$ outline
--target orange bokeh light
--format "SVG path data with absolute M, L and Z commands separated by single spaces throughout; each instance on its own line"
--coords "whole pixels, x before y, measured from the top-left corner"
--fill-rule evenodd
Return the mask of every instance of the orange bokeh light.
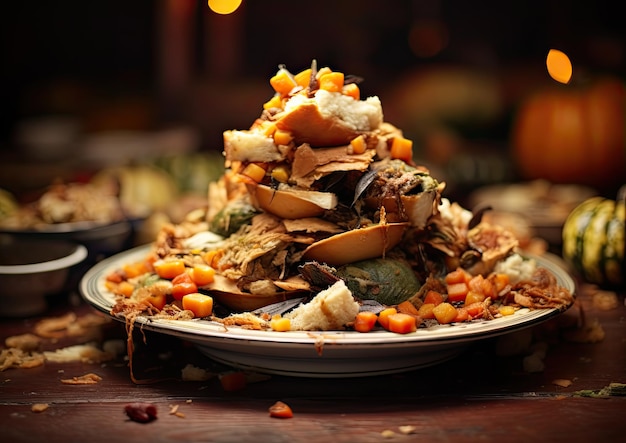
M 208 5 L 211 10 L 216 13 L 225 15 L 230 14 L 234 12 L 238 9 L 242 2 L 242 0 L 208 0 Z
M 555 80 L 566 85 L 570 82 L 572 75 L 572 65 L 568 56 L 561 51 L 554 49 L 549 50 L 546 60 L 546 65 L 550 76 Z

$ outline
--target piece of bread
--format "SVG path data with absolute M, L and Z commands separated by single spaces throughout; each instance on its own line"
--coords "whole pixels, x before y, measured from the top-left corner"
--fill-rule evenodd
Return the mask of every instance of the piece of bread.
M 301 94 L 295 95 L 286 102 L 284 111 L 277 116 L 276 125 L 279 129 L 288 131 L 293 135 L 297 145 L 308 142 L 312 147 L 321 147 L 345 145 L 360 134 L 375 130 L 382 124 L 383 120 L 382 106 L 379 97 L 370 97 L 365 100 L 356 100 L 340 93 L 318 90 L 313 97 L 309 98 Z
M 291 325 L 291 330 L 300 330 L 304 331 L 321 330 L 325 331 L 330 330 L 340 330 L 345 328 L 345 325 L 353 321 L 359 311 L 359 304 L 355 300 L 350 291 L 343 280 L 339 280 L 327 289 L 320 292 L 308 303 L 302 304 L 295 309 L 284 316 L 290 319 Z
M 256 162 L 272 162 L 284 160 L 284 155 L 275 143 L 272 137 L 269 137 L 260 131 L 252 130 L 228 130 L 223 133 L 225 157 L 227 161 Z

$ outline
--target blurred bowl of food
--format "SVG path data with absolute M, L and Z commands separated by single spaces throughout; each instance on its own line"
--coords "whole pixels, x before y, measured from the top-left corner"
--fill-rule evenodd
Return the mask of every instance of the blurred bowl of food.
M 58 294 L 65 289 L 70 279 L 71 271 L 87 258 L 88 252 L 86 246 L 73 242 L 60 239 L 44 239 L 28 238 L 2 234 L 0 238 L 0 316 L 9 317 L 26 317 L 43 313 L 48 308 L 48 297 Z
M 63 240 L 83 244 L 88 250 L 90 259 L 99 259 L 116 253 L 132 245 L 132 239 L 136 225 L 141 222 L 141 218 L 132 218 L 127 215 L 116 194 L 111 190 L 86 183 L 58 183 L 50 186 L 37 199 L 26 204 L 22 204 L 0 215 L 0 233 L 33 240 Z
M 543 180 L 534 180 L 525 182 L 487 186 L 475 190 L 469 197 L 469 205 L 475 208 L 488 206 L 498 213 L 504 213 L 517 218 L 519 222 L 524 221 L 528 224 L 534 235 L 543 239 L 552 245 L 560 245 L 562 241 L 561 234 L 563 225 L 570 212 L 579 204 L 586 199 L 596 194 L 595 190 L 586 186 L 574 184 L 556 184 Z

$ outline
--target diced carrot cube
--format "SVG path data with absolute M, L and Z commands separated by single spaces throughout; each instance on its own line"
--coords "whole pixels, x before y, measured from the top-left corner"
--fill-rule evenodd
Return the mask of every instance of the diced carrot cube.
M 199 264 L 194 264 L 190 271 L 192 279 L 196 285 L 200 286 L 204 286 L 212 283 L 215 279 L 215 269 L 208 265 L 197 263 Z
M 213 299 L 211 296 L 204 294 L 195 292 L 193 293 L 185 294 L 182 298 L 182 303 L 183 309 L 193 312 L 194 316 L 200 318 L 209 316 L 212 314 L 213 306 Z
M 397 307 L 398 312 L 413 315 L 419 315 L 419 313 L 418 309 L 411 301 L 407 300 L 398 304 Z
M 434 317 L 433 310 L 435 306 L 434 304 L 430 303 L 425 303 L 420 306 L 420 307 L 418 311 L 420 317 L 424 319 L 433 319 Z
M 383 328 L 388 329 L 388 325 L 389 321 L 388 317 L 391 315 L 395 314 L 398 312 L 396 308 L 391 307 L 389 308 L 383 309 L 378 315 L 378 322 Z
M 428 290 L 424 298 L 423 302 L 427 304 L 432 304 L 437 305 L 443 302 L 444 298 L 442 294 L 438 292 L 433 290 Z
M 126 297 L 131 297 L 135 289 L 134 285 L 126 281 L 122 281 L 117 285 L 116 292 Z
M 464 283 L 468 283 L 472 276 L 467 271 L 462 268 L 458 268 L 453 271 L 449 272 L 444 278 L 445 284 Z
M 288 145 L 293 139 L 293 135 L 288 131 L 278 129 L 274 132 L 274 136 L 273 134 L 275 144 L 280 145 Z
M 310 83 L 311 75 L 312 71 L 310 68 L 302 71 L 295 75 L 294 77 L 296 84 L 304 88 L 308 87 Z
M 408 163 L 412 161 L 413 157 L 413 141 L 402 137 L 395 137 L 392 142 L 390 153 L 391 158 L 395 159 L 399 159 L 404 161 Z
M 344 84 L 344 74 L 340 72 L 331 72 L 320 76 L 319 81 L 319 88 L 331 92 L 342 92 Z
M 474 303 L 478 303 L 483 302 L 486 298 L 484 294 L 470 290 L 467 294 L 464 301 L 465 304 L 470 305 Z
M 158 260 L 153 264 L 155 272 L 162 278 L 167 279 L 172 279 L 179 275 L 185 271 L 185 265 L 183 260 L 175 259 L 173 260 Z
M 280 68 L 277 74 L 270 78 L 270 83 L 274 90 L 283 96 L 288 95 L 291 91 L 297 84 L 295 80 L 287 70 Z
M 402 334 L 413 332 L 417 331 L 417 321 L 415 316 L 399 312 L 399 313 L 389 315 L 388 320 L 388 325 L 387 329 L 391 332 Z
M 250 163 L 242 170 L 241 174 L 246 176 L 253 180 L 254 182 L 259 183 L 263 180 L 266 172 L 264 168 L 255 163 Z
M 271 177 L 275 180 L 281 183 L 287 183 L 289 180 L 290 176 L 290 172 L 288 167 L 283 165 L 274 168 L 271 172 Z
M 367 332 L 371 331 L 374 327 L 379 317 L 374 313 L 370 311 L 360 311 L 356 316 L 353 327 L 353 329 L 359 332 Z
M 438 305 L 433 308 L 433 313 L 437 321 L 441 324 L 445 324 L 452 323 L 456 317 L 458 313 L 456 308 L 450 303 L 445 302 Z
M 342 91 L 343 94 L 351 97 L 355 99 L 356 100 L 360 100 L 360 89 L 356 83 L 350 83 L 348 84 L 343 86 Z
M 466 283 L 453 283 L 455 284 L 450 284 L 446 286 L 447 296 L 447 300 L 451 302 L 459 302 L 464 301 L 466 296 L 468 292 L 468 288 Z
M 462 307 L 457 307 L 457 315 L 454 320 L 454 322 L 461 322 L 468 321 L 469 319 L 469 313 L 466 308 Z

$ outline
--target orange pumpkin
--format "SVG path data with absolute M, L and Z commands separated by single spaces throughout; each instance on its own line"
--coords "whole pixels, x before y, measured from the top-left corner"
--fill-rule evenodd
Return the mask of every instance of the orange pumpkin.
M 626 171 L 625 131 L 624 127 L 626 91 L 622 82 L 611 78 L 602 78 L 585 87 L 563 85 L 556 88 L 535 93 L 522 102 L 515 117 L 511 135 L 513 157 L 521 177 L 525 179 L 546 179 L 556 183 L 577 183 L 604 189 L 623 182 Z

